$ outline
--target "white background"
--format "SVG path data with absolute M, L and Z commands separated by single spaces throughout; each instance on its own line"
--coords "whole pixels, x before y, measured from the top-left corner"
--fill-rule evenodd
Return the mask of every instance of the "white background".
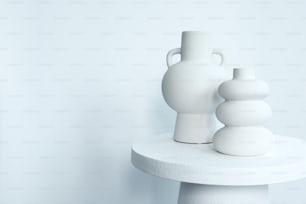
M 226 66 L 230 68 L 239 66 L 256 68 L 258 77 L 270 85 L 272 92 L 267 101 L 272 107 L 274 114 L 267 126 L 276 134 L 305 138 L 306 122 L 306 68 L 306 2 L 297 0 L 256 0 L 252 1 L 218 0 L 211 1 L 199 0 L 184 1 L 174 0 L 36 0 L 1 0 L 0 5 L 0 204 L 7 204 L 71 204 L 105 204 L 175 204 L 177 199 L 178 183 L 147 175 L 135 169 L 130 163 L 130 149 L 133 139 L 173 130 L 175 114 L 164 102 L 160 90 L 161 78 L 166 70 L 165 57 L 168 50 L 180 46 L 181 30 L 200 30 L 209 31 L 215 39 L 215 47 L 223 49 L 226 58 Z M 271 186 L 271 199 L 273 204 L 306 204 L 306 179 L 295 182 Z

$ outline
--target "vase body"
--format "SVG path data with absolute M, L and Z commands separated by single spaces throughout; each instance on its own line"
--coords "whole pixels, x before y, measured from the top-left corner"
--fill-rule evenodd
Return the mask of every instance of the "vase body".
M 229 77 L 221 65 L 223 61 L 223 55 L 212 48 L 209 37 L 206 33 L 192 31 L 187 32 L 183 32 L 181 48 L 177 48 L 170 51 L 167 56 L 168 69 L 163 78 L 162 85 L 162 91 L 165 100 L 170 107 L 177 112 L 177 116 L 174 134 L 174 140 L 179 142 L 188 143 L 208 143 L 212 141 L 212 136 L 216 129 L 217 120 L 214 113 L 217 106 L 222 100 L 218 94 L 218 86 Z M 181 54 L 181 62 L 172 65 L 172 56 L 176 54 Z M 217 64 L 212 64 L 212 55 L 215 54 L 220 55 L 221 59 L 221 63 Z
M 219 87 L 219 94 L 225 98 L 225 102 L 219 105 L 216 111 L 217 118 L 226 126 L 216 132 L 214 136 L 214 145 L 216 150 L 222 153 L 237 156 L 254 156 L 263 154 L 268 151 L 273 138 L 272 134 L 268 129 L 262 126 L 270 116 L 271 118 L 272 112 L 269 106 L 262 100 L 269 94 L 269 88 L 266 83 L 256 80 L 253 70 L 249 69 L 234 69 L 234 75 L 233 80 L 225 82 Z

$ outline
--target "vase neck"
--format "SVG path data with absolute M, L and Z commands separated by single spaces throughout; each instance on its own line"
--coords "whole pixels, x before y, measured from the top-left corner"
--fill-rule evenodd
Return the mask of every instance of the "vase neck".
M 253 69 L 239 68 L 235 68 L 234 71 L 233 75 L 233 79 L 240 80 L 254 80 L 256 79 L 254 70 Z
M 183 32 L 182 36 L 181 53 L 182 60 L 187 60 L 206 61 L 210 61 L 211 55 L 213 50 L 210 46 L 210 41 L 208 37 L 208 34 L 200 32 L 189 31 L 187 32 Z

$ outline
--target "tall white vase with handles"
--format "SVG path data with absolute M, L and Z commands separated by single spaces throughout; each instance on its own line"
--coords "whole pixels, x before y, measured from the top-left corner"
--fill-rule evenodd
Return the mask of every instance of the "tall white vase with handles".
M 273 136 L 269 130 L 263 126 L 266 120 L 271 117 L 272 113 L 270 106 L 262 100 L 269 94 L 269 88 L 267 84 L 261 81 L 257 80 L 252 69 L 234 69 L 234 75 L 233 80 L 224 82 L 219 88 L 220 95 L 225 98 L 225 102 L 218 106 L 216 113 L 217 117 L 225 126 L 216 132 L 214 136 L 214 145 L 217 151 L 226 154 L 237 156 L 254 156 L 266 153 L 269 149 Z
M 168 105 L 177 112 L 177 116 L 174 134 L 174 140 L 179 142 L 188 143 L 208 143 L 212 141 L 212 137 L 216 129 L 216 123 L 217 121 L 214 114 L 216 108 L 221 100 L 218 94 L 218 87 L 222 82 L 228 78 L 224 69 L 221 65 L 223 64 L 223 55 L 219 52 L 213 49 L 210 37 L 207 33 L 195 31 L 186 31 L 182 33 L 181 48 L 178 48 L 170 50 L 167 55 L 167 61 L 168 69 L 164 76 L 162 83 L 162 90 L 164 98 Z M 220 63 L 216 64 L 212 63 L 212 59 L 213 55 L 220 55 Z M 178 63 L 173 63 L 173 56 L 177 54 L 181 55 L 181 61 Z

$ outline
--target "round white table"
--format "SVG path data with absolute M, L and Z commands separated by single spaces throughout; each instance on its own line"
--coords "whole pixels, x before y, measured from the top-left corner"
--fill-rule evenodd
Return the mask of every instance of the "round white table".
M 212 144 L 187 144 L 175 142 L 170 134 L 164 134 L 135 143 L 132 148 L 132 162 L 135 167 L 147 173 L 164 178 L 181 181 L 178 204 L 265 204 L 269 203 L 268 194 L 268 185 L 275 183 L 286 182 L 304 178 L 306 177 L 306 145 L 305 141 L 291 137 L 277 136 L 270 151 L 265 155 L 253 157 L 241 157 L 225 155 L 214 151 Z

